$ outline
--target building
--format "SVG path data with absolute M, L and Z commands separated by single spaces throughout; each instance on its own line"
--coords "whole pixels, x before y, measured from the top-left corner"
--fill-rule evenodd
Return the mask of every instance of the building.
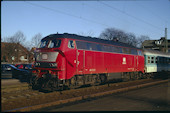
M 29 63 L 33 62 L 33 54 L 20 44 L 18 43 L 13 43 L 1 42 L 1 62 L 12 63 Z
M 164 37 L 160 37 L 162 38 L 158 40 L 145 40 L 142 44 L 142 48 L 151 49 L 165 52 L 166 51 L 165 48 L 166 48 L 165 44 L 166 42 Z M 170 53 L 170 40 L 167 40 L 167 45 L 168 53 Z

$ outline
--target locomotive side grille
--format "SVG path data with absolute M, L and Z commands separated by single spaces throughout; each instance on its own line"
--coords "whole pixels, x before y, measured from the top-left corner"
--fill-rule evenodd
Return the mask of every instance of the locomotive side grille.
M 42 62 L 36 62 L 35 65 L 35 67 L 46 68 L 57 68 L 57 64 L 55 63 Z

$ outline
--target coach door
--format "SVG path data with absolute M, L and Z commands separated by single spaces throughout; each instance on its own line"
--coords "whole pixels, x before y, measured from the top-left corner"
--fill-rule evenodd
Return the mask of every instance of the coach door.
M 83 50 L 77 50 L 76 54 L 77 53 L 76 64 L 77 66 L 76 65 L 77 69 L 77 74 L 84 74 L 85 60 L 85 51 Z

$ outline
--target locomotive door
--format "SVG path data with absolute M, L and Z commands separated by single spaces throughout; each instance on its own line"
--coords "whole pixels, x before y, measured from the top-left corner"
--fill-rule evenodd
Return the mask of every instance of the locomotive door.
M 76 55 L 77 56 L 76 60 L 77 74 L 84 74 L 85 58 L 85 51 L 83 50 L 77 50 Z
M 134 56 L 134 66 L 136 72 L 138 69 L 138 56 Z

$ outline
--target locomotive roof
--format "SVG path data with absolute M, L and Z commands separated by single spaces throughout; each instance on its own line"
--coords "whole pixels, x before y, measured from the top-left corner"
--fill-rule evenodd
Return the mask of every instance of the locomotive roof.
M 166 53 L 161 51 L 148 49 L 143 49 L 144 54 L 154 55 L 159 56 L 165 56 L 170 57 L 170 53 Z
M 109 44 L 119 46 L 131 48 L 141 49 L 136 47 L 135 47 L 131 45 L 125 43 L 113 41 L 101 39 L 99 38 L 86 36 L 82 36 L 74 34 L 71 34 L 65 33 L 63 34 L 52 34 L 47 36 L 42 39 L 43 40 L 54 38 L 68 38 L 81 40 L 88 41 L 96 42 L 105 44 Z

